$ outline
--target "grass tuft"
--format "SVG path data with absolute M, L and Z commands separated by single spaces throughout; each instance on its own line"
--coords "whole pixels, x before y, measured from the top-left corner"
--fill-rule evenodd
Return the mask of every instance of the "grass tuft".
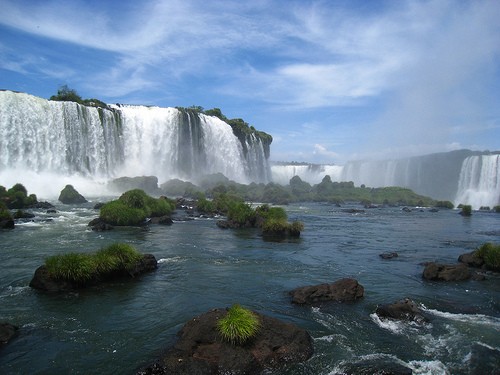
M 251 311 L 242 307 L 238 304 L 234 304 L 227 312 L 227 314 L 217 322 L 217 328 L 223 339 L 233 344 L 242 344 L 254 336 L 255 336 L 260 326 L 259 317 Z
M 488 268 L 495 271 L 500 271 L 500 244 L 485 243 L 479 247 L 476 252 L 476 255 L 484 260 L 485 263 Z

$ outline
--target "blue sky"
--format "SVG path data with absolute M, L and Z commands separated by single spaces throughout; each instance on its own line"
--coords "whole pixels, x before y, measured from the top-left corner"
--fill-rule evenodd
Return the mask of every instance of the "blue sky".
M 141 1 L 0 0 L 0 88 L 21 91 L 48 98 L 64 83 L 86 98 L 96 97 L 106 102 L 169 106 L 199 105 L 207 109 L 218 106 L 228 118 L 239 117 L 275 137 L 270 151 L 272 160 L 342 164 L 353 159 L 402 157 L 465 148 L 480 150 L 500 150 L 500 0 L 464 0 L 310 1 L 304 0 L 204 1 L 195 0 Z

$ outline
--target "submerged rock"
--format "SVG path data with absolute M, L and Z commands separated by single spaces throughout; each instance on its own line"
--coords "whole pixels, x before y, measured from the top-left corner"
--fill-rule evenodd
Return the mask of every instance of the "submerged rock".
M 375 312 L 380 318 L 388 318 L 397 320 L 410 321 L 414 321 L 418 323 L 423 323 L 428 321 L 423 312 L 421 308 L 413 301 L 407 298 L 396 302 L 395 303 L 378 306 Z
M 7 344 L 17 333 L 18 329 L 18 327 L 6 322 L 0 322 L 0 347 Z
M 114 229 L 114 227 L 106 222 L 100 218 L 96 218 L 92 220 L 91 220 L 88 225 L 94 231 L 105 231 Z
M 66 185 L 64 189 L 61 192 L 58 199 L 61 202 L 65 204 L 76 204 L 85 203 L 88 201 L 71 185 Z
M 383 259 L 392 259 L 398 257 L 398 253 L 396 252 L 385 252 L 387 253 L 382 253 L 378 255 Z
M 484 264 L 484 262 L 483 258 L 482 258 L 477 255 L 477 251 L 473 251 L 473 252 L 463 254 L 459 256 L 458 261 L 467 265 L 468 266 L 476 268 L 481 268 Z
M 300 287 L 293 290 L 289 293 L 292 297 L 292 302 L 298 304 L 307 304 L 309 305 L 328 301 L 347 302 L 352 302 L 364 296 L 364 288 L 357 280 L 350 278 L 345 278 L 329 284 L 328 283 L 311 286 Z
M 472 277 L 468 267 L 464 263 L 451 265 L 441 264 L 432 262 L 427 264 L 423 272 L 423 278 L 427 280 L 448 281 L 459 281 L 466 280 Z
M 226 309 L 216 309 L 194 318 L 185 324 L 178 334 L 178 340 L 173 347 L 154 364 L 138 372 L 139 375 L 166 374 L 188 375 L 197 374 L 258 374 L 267 369 L 279 368 L 289 363 L 304 362 L 313 355 L 313 340 L 307 331 L 289 323 L 254 312 L 259 317 L 260 327 L 256 335 L 244 344 L 239 345 L 229 343 L 223 340 L 218 331 L 217 324 L 218 320 L 226 315 Z
M 15 226 L 14 221 L 12 218 L 6 218 L 4 219 L 0 219 L 0 229 L 14 229 Z

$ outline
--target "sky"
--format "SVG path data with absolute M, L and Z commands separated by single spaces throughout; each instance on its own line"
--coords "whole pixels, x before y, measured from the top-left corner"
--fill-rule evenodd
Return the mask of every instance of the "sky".
M 500 0 L 373 0 L 254 0 L 250 1 L 186 0 L 108 0 L 0 0 L 0 89 L 8 89 L 48 98 L 64 85 L 76 90 L 82 98 L 96 98 L 108 103 L 140 104 L 167 107 L 197 105 L 207 109 L 219 107 L 228 118 L 242 118 L 256 128 L 273 135 L 270 160 L 341 164 L 349 160 L 398 158 L 465 148 L 476 150 L 500 150 Z

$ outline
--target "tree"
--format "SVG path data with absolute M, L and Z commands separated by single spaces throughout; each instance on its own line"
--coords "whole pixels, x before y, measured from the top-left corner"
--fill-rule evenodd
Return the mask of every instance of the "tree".
M 50 100 L 59 101 L 69 101 L 76 102 L 82 104 L 83 104 L 83 101 L 79 94 L 74 89 L 70 89 L 67 85 L 62 85 L 58 90 L 57 95 L 50 96 Z

